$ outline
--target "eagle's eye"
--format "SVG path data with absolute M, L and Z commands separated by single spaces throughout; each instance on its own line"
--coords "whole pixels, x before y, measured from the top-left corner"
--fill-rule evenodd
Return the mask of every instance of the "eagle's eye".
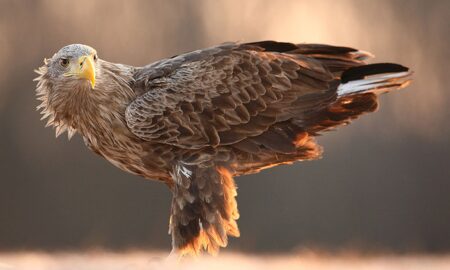
M 94 54 L 93 59 L 95 61 L 97 61 L 98 58 L 97 54 Z
M 59 63 L 61 63 L 59 64 L 63 67 L 67 67 L 69 63 L 69 59 L 65 58 L 61 58 Z

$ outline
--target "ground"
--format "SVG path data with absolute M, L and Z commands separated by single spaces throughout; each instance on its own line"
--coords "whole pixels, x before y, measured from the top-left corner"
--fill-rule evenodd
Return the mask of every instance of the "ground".
M 156 269 L 160 270 L 183 269 L 192 270 L 215 269 L 219 270 L 226 269 L 238 270 L 295 269 L 321 270 L 328 269 L 338 270 L 355 269 L 373 270 L 400 269 L 416 270 L 421 269 L 432 269 L 437 270 L 450 269 L 450 255 L 366 255 L 362 256 L 355 253 L 347 253 L 339 255 L 329 255 L 313 252 L 302 252 L 297 254 L 283 255 L 269 255 L 265 256 L 233 253 L 223 253 L 218 257 L 204 256 L 200 258 L 183 260 L 179 262 L 167 260 L 164 253 L 156 252 L 149 252 L 139 251 L 120 253 L 94 251 L 86 253 L 50 253 L 34 252 L 0 253 L 0 270 L 92 270 L 97 269 L 120 270 L 139 270 L 146 269 L 151 270 Z

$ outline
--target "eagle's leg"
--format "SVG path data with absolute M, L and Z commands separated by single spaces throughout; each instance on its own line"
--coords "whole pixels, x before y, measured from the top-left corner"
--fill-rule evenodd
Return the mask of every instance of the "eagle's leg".
M 239 217 L 236 200 L 236 187 L 230 171 L 224 167 L 214 165 L 202 166 L 195 166 L 179 163 L 175 165 L 172 174 L 174 181 L 169 233 L 172 235 L 172 251 L 180 255 L 190 254 L 195 255 L 204 250 L 211 254 L 216 254 L 220 247 L 225 247 L 228 241 L 227 236 L 239 237 L 239 232 L 236 221 Z

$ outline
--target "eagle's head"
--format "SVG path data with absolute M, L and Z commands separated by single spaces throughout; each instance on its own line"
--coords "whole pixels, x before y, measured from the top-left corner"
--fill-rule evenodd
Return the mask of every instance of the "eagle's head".
M 54 54 L 52 58 L 48 60 L 48 72 L 52 81 L 57 84 L 56 86 L 61 88 L 61 90 L 66 90 L 68 86 L 81 88 L 94 89 L 95 87 L 96 71 L 98 58 L 96 50 L 89 46 L 80 44 L 73 44 L 64 47 Z
M 112 114 L 114 110 L 114 104 L 121 103 L 125 101 L 129 91 L 128 83 L 130 79 L 130 67 L 124 65 L 109 63 L 98 58 L 96 50 L 90 46 L 79 44 L 72 44 L 62 48 L 49 59 L 44 59 L 44 65 L 35 71 L 40 75 L 34 80 L 38 81 L 36 91 L 38 98 L 42 103 L 37 107 L 43 115 L 42 119 L 48 118 L 47 126 L 55 126 L 57 136 L 67 130 L 69 138 L 84 125 L 96 126 L 96 118 L 106 114 L 99 111 L 103 104 L 109 104 Z

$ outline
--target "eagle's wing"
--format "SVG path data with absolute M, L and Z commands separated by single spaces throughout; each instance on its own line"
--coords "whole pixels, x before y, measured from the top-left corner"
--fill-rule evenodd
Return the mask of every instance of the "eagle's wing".
M 361 64 L 356 53 L 352 58 L 347 56 L 356 51 L 350 48 L 319 45 L 298 45 L 268 41 L 256 43 L 240 44 L 230 43 L 181 55 L 155 63 L 137 70 L 135 77 L 136 81 L 134 87 L 139 96 L 126 109 L 126 121 L 131 131 L 143 140 L 168 144 L 187 149 L 198 149 L 208 146 L 228 145 L 238 143 L 246 138 L 258 136 L 269 130 L 274 124 L 294 119 L 298 124 L 312 111 L 319 111 L 335 100 L 338 81 L 335 74 L 345 68 Z M 335 53 L 333 59 L 322 52 L 327 49 Z M 322 61 L 307 55 L 323 56 Z M 322 62 L 327 61 L 327 68 Z

